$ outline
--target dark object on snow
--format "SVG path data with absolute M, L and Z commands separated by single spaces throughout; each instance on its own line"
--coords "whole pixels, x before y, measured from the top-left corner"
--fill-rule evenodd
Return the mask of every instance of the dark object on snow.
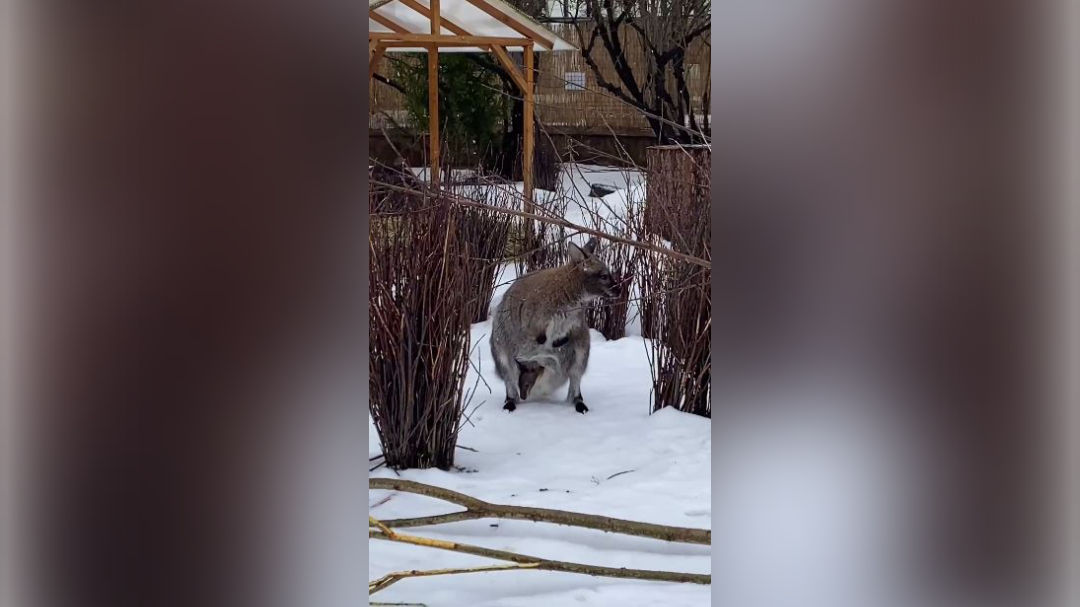
M 608 195 L 617 191 L 617 188 L 608 185 L 600 184 L 590 184 L 590 197 L 599 198 Z

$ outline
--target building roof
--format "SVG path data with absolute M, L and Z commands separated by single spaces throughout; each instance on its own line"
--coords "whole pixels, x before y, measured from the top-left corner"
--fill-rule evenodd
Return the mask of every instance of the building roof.
M 499 44 L 511 51 L 521 51 L 529 39 L 535 41 L 534 50 L 538 52 L 550 51 L 575 50 L 575 46 L 552 32 L 536 21 L 502 0 L 440 0 L 441 39 L 439 52 L 483 52 L 487 50 L 475 38 L 479 37 L 499 39 Z M 410 36 L 431 36 L 430 0 L 369 0 L 369 30 L 373 41 L 395 35 Z M 386 49 L 390 52 L 427 52 L 423 45 L 428 40 L 417 40 L 418 47 L 406 47 L 399 44 Z

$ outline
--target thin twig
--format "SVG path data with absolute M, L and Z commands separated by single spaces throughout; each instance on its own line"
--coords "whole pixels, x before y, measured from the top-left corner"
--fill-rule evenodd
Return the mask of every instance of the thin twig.
M 388 502 L 393 498 L 393 494 L 387 496 L 373 504 L 369 506 L 369 510 L 376 508 Z
M 667 248 L 613 235 L 599 230 L 576 224 L 560 218 L 544 216 L 508 208 L 495 206 L 469 199 L 446 192 L 443 195 L 447 201 L 460 205 L 491 210 L 499 213 L 517 216 L 577 231 L 607 240 L 658 253 L 702 267 L 711 269 L 711 261 L 689 255 Z M 384 182 L 372 181 L 372 183 L 388 189 L 411 193 L 417 192 L 408 188 Z

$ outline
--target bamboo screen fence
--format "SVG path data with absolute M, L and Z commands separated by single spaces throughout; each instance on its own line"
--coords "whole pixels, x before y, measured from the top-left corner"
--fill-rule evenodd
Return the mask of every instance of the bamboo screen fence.
M 593 72 L 585 62 L 579 50 L 537 54 L 537 81 L 536 112 L 542 125 L 553 130 L 574 134 L 607 134 L 626 135 L 648 131 L 648 125 L 640 112 L 599 87 Z M 402 94 L 387 85 L 373 81 L 370 99 L 370 126 L 374 129 L 391 128 L 396 124 L 405 125 L 406 119 Z M 692 44 L 688 52 L 686 76 L 695 115 L 702 116 L 703 97 L 710 85 L 710 50 L 705 41 L 699 39 Z M 646 65 L 644 48 L 637 35 L 628 29 L 623 35 L 630 64 L 639 75 Z M 579 27 L 588 41 L 592 26 L 585 24 L 552 23 L 545 25 L 555 33 L 580 47 Z M 611 62 L 603 50 L 596 50 L 593 54 L 601 72 L 610 83 L 619 83 Z M 385 58 L 378 72 L 393 79 L 393 69 Z M 668 89 L 674 91 L 673 75 Z

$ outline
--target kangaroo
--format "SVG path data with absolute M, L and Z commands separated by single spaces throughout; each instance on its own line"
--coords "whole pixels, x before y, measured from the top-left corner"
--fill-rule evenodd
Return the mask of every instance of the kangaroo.
M 590 349 L 590 337 L 585 318 L 585 305 L 601 297 L 613 297 L 616 293 L 616 284 L 608 268 L 597 256 L 598 241 L 594 238 L 582 247 L 569 243 L 569 262 L 561 267 L 539 270 L 519 278 L 505 294 L 494 315 L 491 345 L 497 374 L 506 386 L 505 410 L 513 412 L 518 404 L 529 397 L 549 394 L 569 380 L 567 402 L 573 404 L 577 412 L 585 414 L 588 410 L 580 391 L 580 382 L 587 366 Z

